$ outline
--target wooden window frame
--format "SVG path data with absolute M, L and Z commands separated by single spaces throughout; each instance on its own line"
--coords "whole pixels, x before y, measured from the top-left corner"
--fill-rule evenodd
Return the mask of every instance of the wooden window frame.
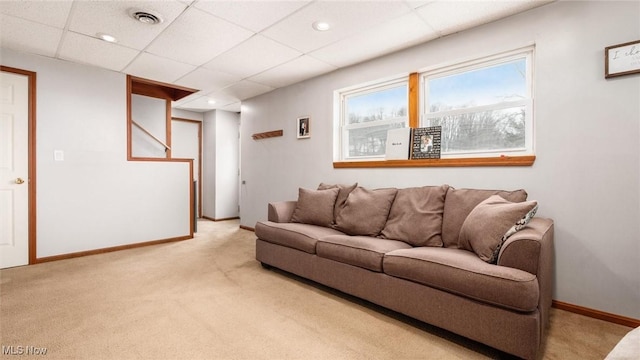
M 523 155 L 520 156 L 480 157 L 446 158 L 442 159 L 390 160 L 360 161 L 333 161 L 333 168 L 339 169 L 346 168 L 403 168 L 426 167 L 482 167 L 505 166 L 532 166 L 536 160 L 536 155 Z M 414 128 L 419 128 L 419 74 L 416 72 L 409 74 L 409 102 L 408 106 L 409 120 L 409 127 Z

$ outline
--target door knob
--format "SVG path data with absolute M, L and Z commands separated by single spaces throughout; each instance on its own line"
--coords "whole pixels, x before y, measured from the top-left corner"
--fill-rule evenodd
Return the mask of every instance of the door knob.
M 16 184 L 23 184 L 25 181 L 21 178 L 17 178 L 15 181 Z

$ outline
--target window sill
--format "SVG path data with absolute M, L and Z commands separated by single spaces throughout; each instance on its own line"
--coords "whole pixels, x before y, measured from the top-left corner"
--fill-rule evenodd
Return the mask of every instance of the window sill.
M 493 157 L 471 158 L 426 159 L 406 160 L 391 160 L 369 161 L 349 161 L 333 162 L 333 168 L 391 168 L 414 167 L 475 167 L 498 166 L 532 166 L 535 161 L 535 155 L 529 155 L 527 156 L 509 156 Z

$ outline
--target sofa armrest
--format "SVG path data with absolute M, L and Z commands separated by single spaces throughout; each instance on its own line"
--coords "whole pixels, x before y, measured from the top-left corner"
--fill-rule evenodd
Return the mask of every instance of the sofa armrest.
M 549 322 L 549 314 L 552 301 L 554 265 L 554 222 L 550 219 L 534 217 L 525 228 L 511 236 L 504 244 L 500 252 L 498 260 L 498 265 L 516 268 L 535 274 L 538 280 L 540 295 L 538 308 L 541 314 L 542 323 L 541 330 L 541 338 L 543 337 Z
M 280 223 L 285 223 L 290 222 L 293 213 L 296 207 L 297 201 L 283 201 L 281 202 L 273 202 L 268 204 L 268 220 L 273 222 Z

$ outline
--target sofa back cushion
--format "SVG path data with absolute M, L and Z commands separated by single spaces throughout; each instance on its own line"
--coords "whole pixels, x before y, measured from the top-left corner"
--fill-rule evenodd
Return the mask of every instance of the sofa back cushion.
M 317 225 L 327 227 L 331 227 L 334 219 L 334 207 L 339 190 L 338 188 L 322 190 L 315 190 L 299 188 L 298 200 L 290 221 L 292 222 Z
M 335 219 L 337 218 L 338 214 L 344 206 L 349 194 L 358 186 L 357 182 L 351 185 L 339 184 L 332 184 L 320 183 L 317 190 L 323 190 L 336 188 L 339 190 L 334 207 L 334 218 L 332 224 L 335 228 Z
M 443 247 L 464 249 L 473 251 L 470 244 L 464 239 L 460 241 L 459 236 L 462 225 L 469 214 L 477 205 L 488 198 L 493 195 L 498 195 L 507 200 L 513 202 L 521 202 L 527 200 L 527 195 L 526 191 L 521 189 L 512 191 L 472 189 L 456 189 L 450 186 L 445 197 L 442 232 Z
M 396 188 L 369 190 L 361 187 L 357 187 L 349 194 L 344 205 L 336 218 L 336 228 L 341 231 L 349 235 L 378 236 L 384 227 L 386 223 L 391 207 L 397 192 Z
M 383 238 L 403 241 L 413 246 L 432 246 L 439 247 L 443 246 L 442 237 L 442 225 L 445 197 L 449 185 L 429 186 L 399 189 L 393 203 L 385 226 L 381 233 Z

